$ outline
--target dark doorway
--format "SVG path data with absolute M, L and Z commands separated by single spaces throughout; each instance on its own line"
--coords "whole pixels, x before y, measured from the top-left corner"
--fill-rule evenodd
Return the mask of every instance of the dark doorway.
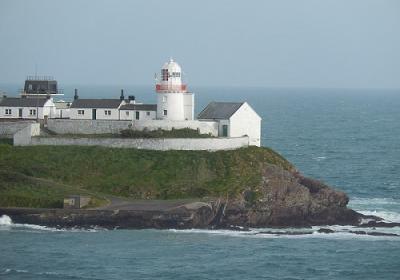
M 223 137 L 227 137 L 228 135 L 228 125 L 222 125 L 222 135 Z
M 96 110 L 96 109 L 92 109 L 92 120 L 96 120 L 96 115 L 97 117 Z
M 23 109 L 20 108 L 19 111 L 19 118 L 22 118 L 23 116 Z

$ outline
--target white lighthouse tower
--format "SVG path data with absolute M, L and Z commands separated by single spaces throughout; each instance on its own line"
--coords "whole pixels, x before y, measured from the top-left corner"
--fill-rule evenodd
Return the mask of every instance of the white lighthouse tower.
M 156 84 L 157 102 L 157 119 L 171 120 L 175 121 L 184 120 L 193 120 L 194 112 L 194 94 L 187 91 L 187 85 L 182 83 L 182 74 L 181 67 L 172 58 L 166 63 L 164 64 L 161 70 L 161 77 L 159 83 Z

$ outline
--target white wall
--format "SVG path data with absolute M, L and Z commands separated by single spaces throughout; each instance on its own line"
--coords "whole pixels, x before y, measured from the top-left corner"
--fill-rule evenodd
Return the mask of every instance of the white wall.
M 157 120 L 141 120 L 137 121 L 119 120 L 113 120 L 109 121 L 103 120 L 76 120 L 52 119 L 47 122 L 47 128 L 59 134 L 104 134 L 111 133 L 116 134 L 120 132 L 121 130 L 130 128 L 138 130 L 148 129 L 149 130 L 156 130 L 160 128 L 166 130 L 186 128 L 199 129 L 201 133 L 207 134 L 209 133 L 213 136 L 218 136 L 218 122 L 212 121 L 200 121 L 196 120 L 190 121 L 179 121 Z
M 4 121 L 0 122 L 0 137 L 3 138 L 12 138 L 15 133 L 20 130 L 24 128 L 33 123 L 35 122 L 31 120 L 27 121 L 28 120 L 22 120 L 20 121 L 12 121 L 8 122 Z
M 261 139 L 261 117 L 249 106 L 246 101 L 229 119 L 230 124 L 229 127 L 229 137 L 239 137 L 245 135 L 249 135 L 249 145 L 260 146 L 261 142 L 260 137 Z
M 115 108 L 111 109 L 98 108 L 71 108 L 70 111 L 70 119 L 83 120 L 92 120 L 92 109 L 96 109 L 96 119 L 101 120 L 119 120 L 119 110 Z M 111 111 L 111 115 L 105 115 L 105 114 L 106 109 Z M 84 111 L 84 115 L 82 115 L 78 114 L 78 110 L 82 110 Z
M 193 120 L 194 118 L 194 93 L 184 93 L 184 119 L 187 120 Z
M 39 119 L 43 119 L 45 115 L 49 118 L 54 118 L 56 115 L 55 105 L 51 99 L 47 100 L 43 107 L 0 107 L 0 118 L 11 119 L 16 119 L 20 118 L 19 113 L 19 109 L 22 109 L 22 119 L 33 119 L 31 120 Z M 7 109 L 11 109 L 11 115 L 7 115 L 5 114 L 6 110 Z M 30 110 L 36 110 L 36 114 L 32 115 L 30 114 Z
M 66 119 L 70 118 L 70 109 L 66 109 L 67 108 L 63 109 L 56 109 L 55 118 L 68 118 Z
M 139 110 L 140 111 L 132 110 L 120 110 L 120 120 L 136 120 L 136 112 L 139 112 L 139 120 L 152 120 L 156 119 L 156 111 L 143 111 Z M 150 115 L 147 115 L 147 112 L 149 112 Z M 129 115 L 126 114 L 128 113 Z
M 184 109 L 184 93 L 157 93 L 157 119 L 170 120 L 185 120 Z M 164 116 L 164 110 L 167 110 L 167 116 Z
M 206 150 L 211 151 L 236 149 L 248 146 L 248 137 L 228 138 L 195 138 L 153 139 L 114 138 L 76 138 L 64 137 L 66 138 L 58 137 L 39 137 L 31 138 L 29 137 L 30 142 L 17 141 L 18 145 L 65 145 L 94 146 L 101 146 L 121 148 L 133 148 L 151 150 Z M 25 135 L 27 140 L 28 135 Z
M 13 145 L 18 146 L 32 145 L 31 144 L 32 135 L 33 136 L 39 136 L 40 134 L 40 124 L 38 123 L 32 123 L 23 128 L 16 132 L 13 136 Z

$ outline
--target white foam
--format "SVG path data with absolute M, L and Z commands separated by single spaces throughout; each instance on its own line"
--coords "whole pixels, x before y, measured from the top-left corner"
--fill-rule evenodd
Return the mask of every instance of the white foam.
M 383 222 L 400 222 L 400 213 L 387 211 L 368 210 L 362 211 L 363 210 L 358 210 L 359 213 L 366 215 L 373 215 L 381 218 L 385 221 Z
M 349 202 L 349 205 L 358 206 L 364 206 L 383 205 L 400 205 L 400 199 L 386 198 L 362 198 L 354 197 L 356 198 L 351 198 Z
M 317 161 L 321 161 L 327 159 L 327 157 L 325 156 L 320 156 L 316 157 L 313 157 L 313 159 Z
M 332 226 L 327 226 L 307 228 L 293 228 L 277 229 L 273 228 L 251 229 L 248 231 L 215 230 L 193 229 L 178 230 L 174 229 L 167 230 L 171 232 L 187 234 L 205 234 L 213 236 L 226 236 L 240 238 L 252 238 L 275 239 L 279 238 L 290 239 L 307 239 L 312 238 L 335 239 L 354 239 L 379 240 L 385 239 L 400 241 L 400 238 L 396 236 L 378 236 L 363 234 L 356 234 L 349 231 L 353 231 L 378 232 L 400 234 L 400 228 L 380 228 L 376 230 L 372 228 L 359 228 L 352 226 L 343 226 L 336 225 Z M 332 233 L 327 233 L 317 232 L 321 228 L 330 229 L 336 231 Z M 299 232 L 299 234 L 293 234 L 295 232 Z M 277 232 L 275 233 L 266 233 L 268 232 Z M 307 234 L 300 234 L 303 232 Z
M 97 232 L 100 230 L 105 230 L 97 227 L 89 229 L 73 228 L 65 229 L 67 228 L 56 228 L 50 227 L 31 224 L 23 224 L 13 223 L 11 218 L 10 217 L 6 215 L 2 215 L 0 218 L 0 230 L 8 230 L 12 229 L 25 230 L 39 231 L 56 232 Z
M 10 217 L 6 215 L 2 215 L 0 218 L 0 226 L 8 226 L 12 225 L 12 221 Z

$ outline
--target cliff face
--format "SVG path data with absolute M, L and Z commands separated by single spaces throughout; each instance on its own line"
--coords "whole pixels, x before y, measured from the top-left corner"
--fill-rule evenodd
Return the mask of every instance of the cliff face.
M 349 199 L 345 193 L 333 189 L 318 181 L 304 177 L 297 173 L 286 171 L 279 167 L 272 165 L 267 165 L 262 171 L 263 175 L 260 184 L 256 189 L 244 191 L 240 197 L 232 201 L 228 201 L 224 213 L 221 217 L 219 223 L 222 227 L 231 225 L 240 226 L 258 227 L 269 226 L 301 226 L 316 225 L 339 224 L 358 224 L 362 215 L 346 207 Z

